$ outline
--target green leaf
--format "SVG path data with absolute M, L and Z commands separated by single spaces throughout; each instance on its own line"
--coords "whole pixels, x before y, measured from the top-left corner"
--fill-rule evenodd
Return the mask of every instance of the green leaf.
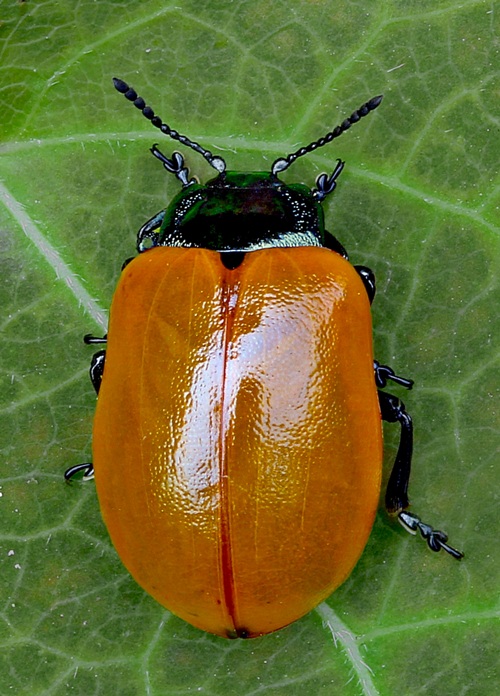
M 0 512 L 1 614 L 0 693 L 24 695 L 95 694 L 297 694 L 487 696 L 497 692 L 498 613 L 496 596 L 499 584 L 496 450 L 498 443 L 498 393 L 499 219 L 498 18 L 492 2 L 428 0 L 383 3 L 307 0 L 172 2 L 123 0 L 19 2 L 3 3 L 0 22 L 2 123 L 0 138 L 0 278 L 3 333 L 0 353 L 2 389 Z M 372 95 L 386 95 L 379 109 L 334 143 L 296 162 L 283 178 L 311 184 L 340 157 L 348 162 L 336 191 L 326 205 L 327 226 L 349 250 L 352 262 L 369 265 L 377 274 L 378 290 L 373 309 L 377 357 L 417 383 L 403 398 L 415 421 L 415 452 L 411 494 L 414 509 L 427 521 L 448 531 L 452 543 L 467 553 L 461 564 L 442 554 L 434 555 L 387 517 L 382 505 L 367 549 L 349 580 L 317 610 L 279 633 L 250 641 L 227 641 L 201 633 L 163 610 L 134 583 L 117 558 L 100 517 L 93 484 L 64 485 L 64 468 L 88 459 L 95 398 L 86 374 L 92 349 L 82 345 L 83 333 L 105 331 L 106 313 L 123 259 L 133 255 L 136 230 L 178 191 L 178 184 L 147 151 L 162 136 L 112 89 L 113 74 L 130 82 L 168 123 L 225 158 L 234 170 L 268 169 L 273 160 L 323 135 Z M 386 479 L 397 445 L 397 426 L 386 428 Z M 200 156 L 186 151 L 190 168 L 204 180 L 212 174 Z M 176 145 L 163 139 L 162 148 L 170 153 Z

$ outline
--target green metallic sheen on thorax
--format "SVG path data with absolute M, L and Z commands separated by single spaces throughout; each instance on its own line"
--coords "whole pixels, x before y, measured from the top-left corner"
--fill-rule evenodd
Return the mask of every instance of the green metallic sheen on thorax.
M 280 246 L 323 246 L 325 233 L 322 208 L 306 186 L 299 184 L 288 185 L 266 172 L 227 172 L 211 180 L 206 185 L 192 184 L 181 191 L 166 210 L 159 234 L 159 244 L 167 246 L 201 247 L 221 251 L 237 250 L 243 251 Z

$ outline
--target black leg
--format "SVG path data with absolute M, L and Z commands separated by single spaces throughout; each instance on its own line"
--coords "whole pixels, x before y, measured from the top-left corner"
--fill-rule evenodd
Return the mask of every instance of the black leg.
M 90 462 L 76 465 L 69 468 L 65 471 L 64 476 L 65 480 L 69 482 L 77 473 L 83 472 L 83 480 L 89 480 L 94 477 L 94 473 L 93 464 Z
M 408 389 L 412 388 L 413 384 L 412 380 L 396 375 L 393 369 L 374 360 L 375 381 L 377 386 L 382 419 L 388 422 L 399 422 L 401 426 L 401 433 L 399 447 L 387 487 L 385 500 L 386 508 L 390 514 L 396 514 L 409 505 L 407 492 L 411 470 L 411 464 L 413 445 L 413 427 L 410 415 L 406 412 L 404 404 L 396 397 L 379 389 L 386 387 L 388 379 Z
M 419 531 L 431 550 L 436 551 L 443 549 L 459 561 L 464 555 L 446 543 L 448 539 L 447 535 L 443 532 L 433 529 L 430 525 L 423 523 L 417 515 L 405 511 L 409 505 L 408 494 L 408 488 L 410 476 L 413 445 L 413 426 L 411 416 L 407 413 L 403 402 L 398 398 L 379 389 L 378 393 L 382 419 L 388 422 L 399 422 L 401 429 L 400 441 L 394 464 L 389 479 L 386 490 L 385 503 L 388 514 L 397 515 L 402 525 L 411 533 Z M 398 377 L 388 366 L 380 366 L 376 361 L 375 372 L 377 386 L 385 386 L 385 380 L 390 379 L 410 389 L 413 381 Z
M 420 531 L 422 537 L 426 540 L 428 545 L 431 550 L 437 552 L 442 549 L 446 551 L 456 559 L 461 560 L 464 554 L 447 544 L 448 536 L 443 532 L 439 530 L 435 530 L 429 525 L 423 523 L 417 515 L 405 511 L 399 513 L 398 518 L 403 527 L 412 534 L 416 534 L 417 531 Z
M 83 339 L 83 340 L 86 345 L 101 344 L 106 343 L 107 341 L 107 334 L 102 337 L 98 337 L 94 336 L 91 334 L 86 334 Z
M 106 350 L 100 350 L 92 356 L 90 368 L 89 372 L 91 381 L 98 395 L 101 383 L 104 369 Z M 93 463 L 88 462 L 73 466 L 67 469 L 64 474 L 65 481 L 69 481 L 78 474 L 83 472 L 83 480 L 88 480 L 94 477 Z M 84 343 L 90 345 L 106 343 L 106 336 L 102 337 L 96 337 L 90 334 L 84 335 Z
M 378 388 L 385 388 L 387 385 L 387 381 L 390 380 L 408 389 L 412 388 L 414 383 L 413 380 L 396 375 L 393 369 L 386 365 L 382 365 L 376 360 L 374 360 L 375 381 Z
M 100 385 L 101 385 L 104 369 L 106 350 L 102 350 L 97 352 L 92 356 L 91 363 L 89 371 L 91 381 L 97 394 L 99 393 Z
M 329 177 L 325 172 L 319 175 L 316 180 L 317 189 L 312 191 L 313 195 L 317 201 L 322 201 L 326 196 L 334 191 L 336 187 L 336 181 L 344 168 L 345 164 L 342 160 L 338 159 L 333 173 Z
M 366 266 L 358 265 L 354 266 L 354 267 L 360 276 L 363 283 L 367 292 L 369 298 L 370 304 L 372 304 L 376 291 L 376 285 L 375 276 L 372 270 Z
M 348 261 L 348 254 L 343 246 L 332 234 L 325 230 L 324 246 L 329 249 L 334 251 L 339 254 Z
M 413 427 L 411 418 L 406 411 L 403 403 L 396 397 L 388 393 L 378 390 L 382 419 L 388 422 L 399 422 L 401 426 L 401 432 L 399 445 L 396 457 L 386 490 L 385 503 L 387 511 L 391 514 L 397 514 L 408 507 L 409 503 L 407 492 L 411 470 L 411 464 L 413 444 Z
M 146 249 L 159 245 L 160 235 L 159 233 L 165 216 L 165 210 L 162 210 L 145 223 L 139 230 L 137 238 L 137 248 L 139 252 L 145 251 Z
M 89 372 L 91 381 L 97 394 L 98 394 L 104 370 L 106 350 L 100 350 L 92 356 Z M 96 337 L 90 334 L 84 335 L 84 343 L 88 345 L 102 344 L 107 342 L 107 334 L 103 337 Z
M 132 261 L 133 261 L 135 257 L 128 257 L 123 263 L 121 268 L 122 272 L 126 266 Z

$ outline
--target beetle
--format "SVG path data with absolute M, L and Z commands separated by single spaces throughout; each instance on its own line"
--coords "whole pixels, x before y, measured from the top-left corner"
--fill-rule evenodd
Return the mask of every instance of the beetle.
M 447 537 L 407 510 L 413 431 L 412 421 L 401 399 L 383 390 L 389 381 L 411 390 L 413 382 L 373 359 L 370 305 L 375 294 L 375 277 L 368 267 L 351 265 L 343 245 L 325 229 L 322 202 L 334 190 L 345 163 L 338 159 L 331 175 L 320 174 L 313 190 L 301 184 L 287 184 L 278 176 L 298 158 L 330 142 L 377 108 L 383 97 L 372 98 L 326 136 L 274 162 L 270 172 L 227 172 L 224 160 L 166 125 L 128 84 L 115 77 L 114 86 L 160 131 L 202 155 L 218 174 L 204 185 L 191 177 L 179 151 L 168 158 L 154 145 L 151 152 L 183 185 L 171 204 L 144 224 L 138 233 L 137 256 L 125 264 L 111 306 L 108 336 L 85 336 L 86 344 L 108 343 L 92 357 L 90 375 L 98 397 L 93 432 L 93 463 L 74 466 L 65 472 L 68 481 L 79 472 L 95 480 L 102 514 L 115 548 L 137 582 L 165 607 L 195 626 L 221 636 L 247 638 L 270 633 L 305 615 L 347 579 L 368 541 L 378 505 L 382 467 L 382 420 L 400 424 L 400 442 L 385 495 L 385 507 L 412 533 L 420 532 L 433 552 L 443 549 L 459 560 L 463 554 L 447 544 Z

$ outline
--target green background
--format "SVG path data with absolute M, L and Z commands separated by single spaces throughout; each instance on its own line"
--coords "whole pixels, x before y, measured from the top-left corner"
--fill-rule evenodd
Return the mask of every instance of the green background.
M 490 695 L 498 693 L 498 477 L 498 333 L 500 104 L 498 2 L 437 0 L 369 2 L 284 0 L 181 2 L 3 0 L 0 6 L 0 262 L 1 304 L 0 694 L 152 694 L 193 694 Z M 416 382 L 414 391 L 403 395 L 416 427 L 412 508 L 428 521 L 448 531 L 452 543 L 467 553 L 463 562 L 429 552 L 422 541 L 406 534 L 381 508 L 367 549 L 349 580 L 329 600 L 296 624 L 260 640 L 231 642 L 201 633 L 168 613 L 142 592 L 121 566 L 101 521 L 93 483 L 65 485 L 61 477 L 65 467 L 89 459 L 95 397 L 86 373 L 92 349 L 82 345 L 84 332 L 101 333 L 122 261 L 133 254 L 136 230 L 177 192 L 180 186 L 147 151 L 157 139 L 167 155 L 176 149 L 112 89 L 113 74 L 130 82 L 168 123 L 225 157 L 231 169 L 268 169 L 274 159 L 322 135 L 370 97 L 383 92 L 384 101 L 377 111 L 333 144 L 295 163 L 283 178 L 312 184 L 321 171 L 331 171 L 337 156 L 348 162 L 337 189 L 326 203 L 327 226 L 349 250 L 352 262 L 372 266 L 379 282 L 374 311 L 376 356 Z M 190 168 L 204 180 L 213 173 L 200 156 L 185 150 Z M 397 444 L 397 427 L 387 426 L 385 478 Z

